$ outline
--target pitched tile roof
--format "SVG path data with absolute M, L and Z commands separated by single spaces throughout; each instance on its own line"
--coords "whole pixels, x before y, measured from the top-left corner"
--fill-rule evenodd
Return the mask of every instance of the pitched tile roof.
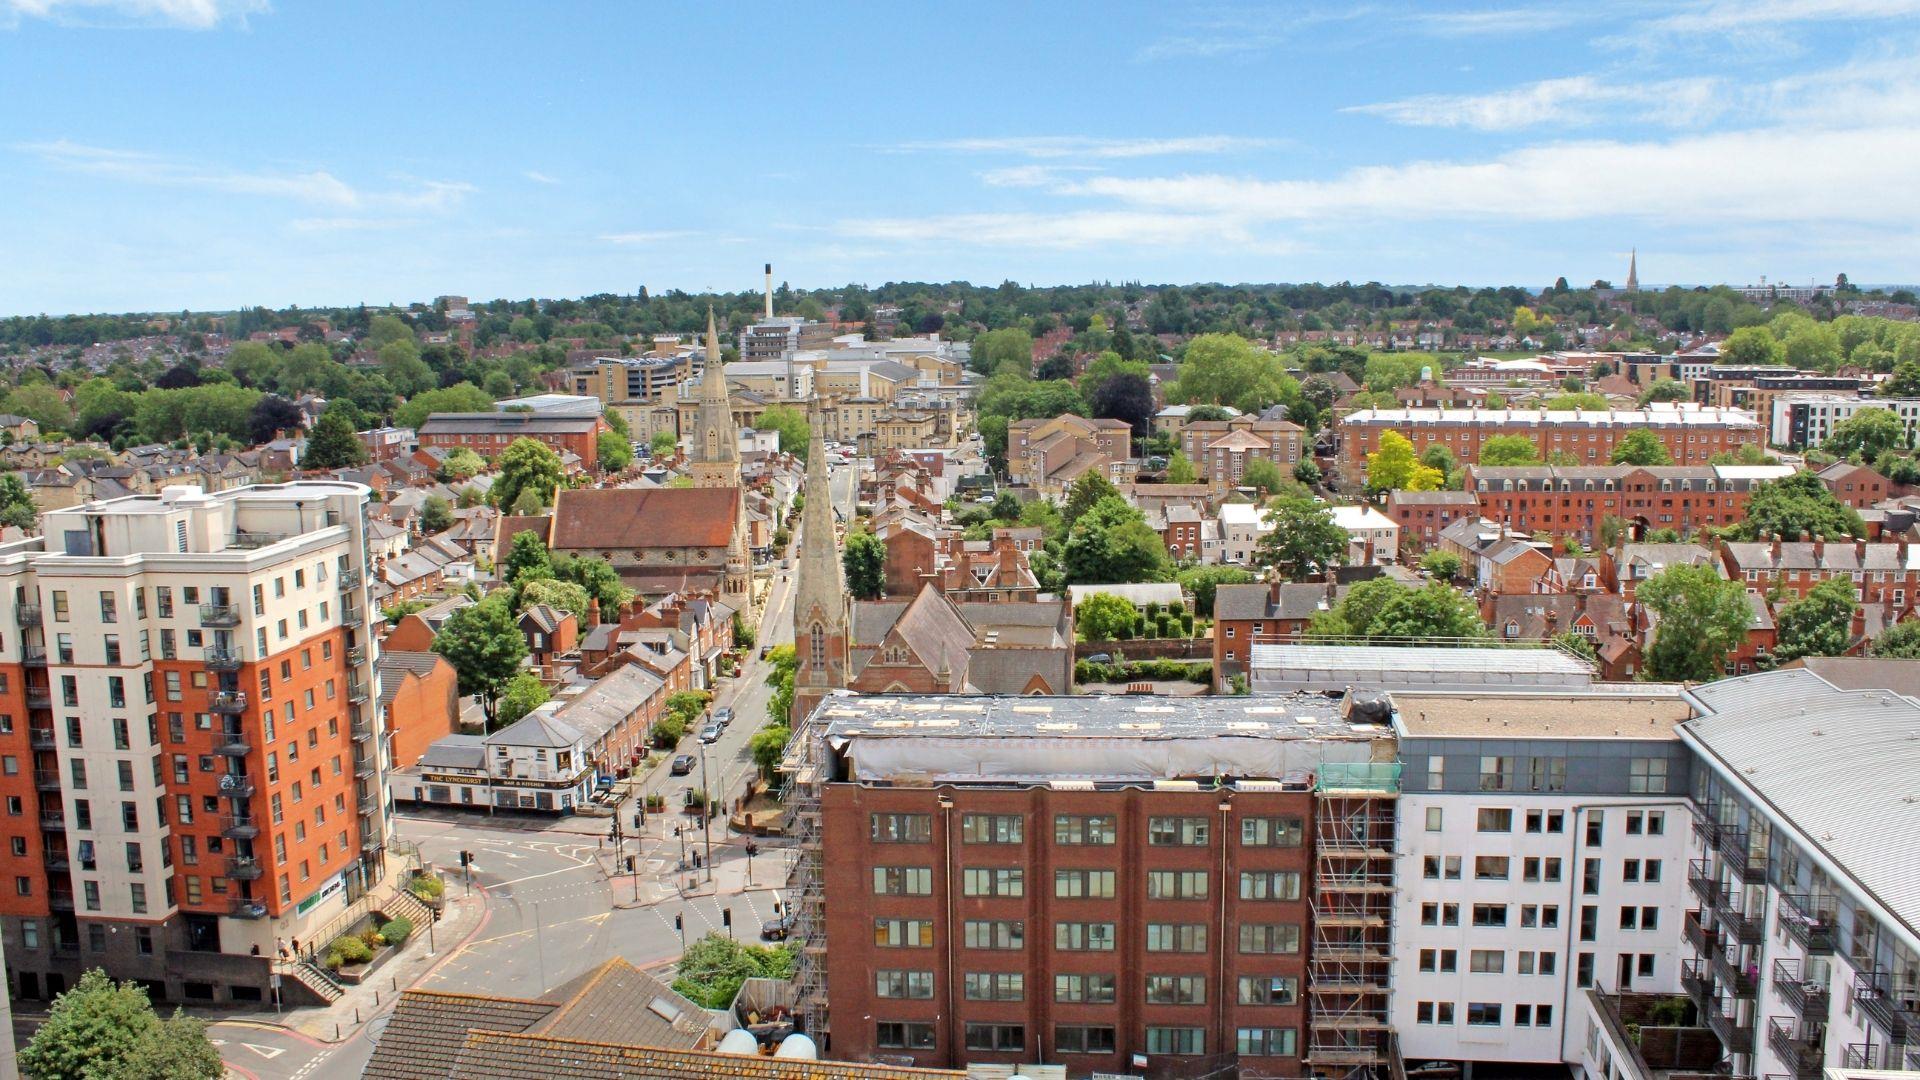
M 678 547 L 724 548 L 729 544 L 739 512 L 740 490 L 732 487 L 707 488 L 613 489 L 564 489 L 557 493 L 550 546 L 556 549 Z
M 554 1003 L 412 989 L 403 993 L 362 1075 L 371 1080 L 412 1080 L 448 1076 L 452 1065 L 451 1052 L 465 1041 L 470 1030 L 477 1028 L 513 1032 L 521 1031 L 554 1011 Z
M 703 1045 L 714 1022 L 713 1014 L 620 957 L 615 957 L 557 989 L 550 995 L 566 1002 L 548 1016 L 526 1029 L 529 1034 L 568 1039 L 605 1038 L 616 1031 L 623 1042 L 657 1048 L 697 1049 Z
M 381 692 L 378 703 L 382 706 L 389 705 L 403 684 L 404 676 L 409 674 L 423 678 L 432 673 L 437 666 L 450 664 L 439 654 L 431 652 L 391 651 L 382 650 L 377 661 L 377 669 L 381 677 Z

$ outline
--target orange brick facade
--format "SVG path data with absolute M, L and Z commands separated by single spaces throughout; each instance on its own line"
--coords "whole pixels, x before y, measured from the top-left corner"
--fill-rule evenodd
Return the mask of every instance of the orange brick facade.
M 1764 430 L 1749 415 L 1736 410 L 1591 412 L 1554 414 L 1531 411 L 1409 409 L 1405 410 L 1360 410 L 1338 421 L 1338 468 L 1350 481 L 1364 479 L 1367 455 L 1377 451 L 1383 434 L 1392 429 L 1410 440 L 1417 456 L 1433 446 L 1445 446 L 1462 464 L 1478 463 L 1481 446 L 1492 437 L 1504 435 L 1526 437 L 1543 460 L 1560 453 L 1582 466 L 1609 465 L 1616 443 L 1633 430 L 1650 430 L 1663 442 L 1676 465 L 1707 465 L 1717 455 L 1764 444 Z

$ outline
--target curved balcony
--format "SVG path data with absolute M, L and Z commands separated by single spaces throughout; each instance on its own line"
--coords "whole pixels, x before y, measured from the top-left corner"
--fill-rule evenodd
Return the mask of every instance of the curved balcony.
M 241 619 L 239 609 L 229 604 L 203 604 L 200 608 L 200 620 L 203 626 L 229 628 L 240 626 Z

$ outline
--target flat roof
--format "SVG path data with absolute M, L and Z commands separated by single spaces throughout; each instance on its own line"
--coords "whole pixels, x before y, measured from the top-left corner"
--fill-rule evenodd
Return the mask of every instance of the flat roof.
M 1373 738 L 1388 734 L 1384 724 L 1348 724 L 1340 695 L 1305 692 L 1261 698 L 1087 695 L 1057 696 L 935 695 L 852 695 L 827 698 L 819 712 L 831 737 L 996 738 L 1046 737 L 1055 738 L 1123 737 L 1144 739 L 1226 735 L 1278 739 L 1333 737 Z
M 1675 686 L 1632 694 L 1392 694 L 1396 729 L 1406 737 L 1484 737 L 1615 738 L 1641 740 L 1678 740 L 1676 726 L 1692 717 L 1694 711 Z

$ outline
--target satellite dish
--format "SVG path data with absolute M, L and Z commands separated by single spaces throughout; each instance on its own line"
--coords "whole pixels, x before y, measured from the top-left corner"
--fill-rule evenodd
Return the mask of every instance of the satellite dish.
M 758 1039 L 750 1032 L 743 1028 L 737 1028 L 724 1035 L 716 1047 L 716 1053 L 740 1056 L 757 1056 L 759 1049 Z
M 806 1035 L 796 1033 L 783 1040 L 773 1056 L 777 1059 L 808 1060 L 818 1060 L 818 1053 L 814 1041 Z

